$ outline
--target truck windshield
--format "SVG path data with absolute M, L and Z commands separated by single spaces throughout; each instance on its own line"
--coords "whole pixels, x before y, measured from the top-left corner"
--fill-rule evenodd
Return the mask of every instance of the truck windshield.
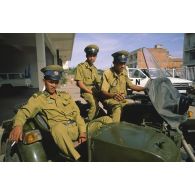
M 172 77 L 172 75 L 170 73 L 163 69 L 151 68 L 153 69 L 142 69 L 142 70 L 145 74 L 151 78 L 155 78 L 164 76 L 167 77 Z

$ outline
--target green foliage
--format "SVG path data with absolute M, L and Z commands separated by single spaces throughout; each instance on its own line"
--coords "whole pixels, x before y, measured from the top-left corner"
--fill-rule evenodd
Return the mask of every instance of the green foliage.
M 66 84 L 67 82 L 67 73 L 66 73 L 62 75 L 61 82 L 62 84 Z
M 72 68 L 69 68 L 68 73 L 70 75 L 74 75 L 75 73 L 75 71 L 76 67 Z

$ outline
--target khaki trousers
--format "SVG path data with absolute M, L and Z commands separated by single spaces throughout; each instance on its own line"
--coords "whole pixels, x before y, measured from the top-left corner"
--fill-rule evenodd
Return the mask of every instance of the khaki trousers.
M 94 118 L 99 107 L 97 98 L 92 95 L 93 94 L 87 93 L 83 93 L 82 92 L 81 97 L 83 97 L 84 100 L 88 103 L 90 107 L 88 112 L 88 116 L 89 120 L 93 120 L 93 118 Z
M 105 100 L 104 103 L 109 112 L 111 117 L 114 123 L 115 122 L 120 122 L 121 115 L 122 109 L 125 105 L 126 105 L 130 103 L 126 100 L 122 100 L 124 101 L 119 102 L 113 99 L 107 99 L 109 100 Z
M 59 123 L 57 124 L 51 128 L 51 133 L 53 137 L 55 142 L 64 153 L 69 156 L 73 156 L 75 160 L 79 159 L 80 158 L 80 154 L 78 153 L 74 147 L 73 141 L 75 141 L 77 140 L 79 135 L 78 128 L 75 124 L 71 125 L 64 125 L 63 123 Z
M 112 118 L 111 118 L 108 116 L 104 116 L 93 120 L 87 124 L 87 128 L 88 136 L 90 136 L 99 129 L 103 126 L 113 122 Z

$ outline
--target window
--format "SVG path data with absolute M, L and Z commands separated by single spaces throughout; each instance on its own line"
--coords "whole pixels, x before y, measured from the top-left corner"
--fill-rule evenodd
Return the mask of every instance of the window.
M 20 79 L 24 78 L 24 75 L 19 73 L 10 73 L 9 75 L 9 79 Z
M 195 60 L 195 52 L 191 52 L 190 55 L 190 60 Z
M 0 74 L 0 80 L 4 80 L 7 79 L 7 74 Z
M 129 76 L 132 78 L 146 78 L 146 77 L 141 71 L 137 70 L 129 70 Z

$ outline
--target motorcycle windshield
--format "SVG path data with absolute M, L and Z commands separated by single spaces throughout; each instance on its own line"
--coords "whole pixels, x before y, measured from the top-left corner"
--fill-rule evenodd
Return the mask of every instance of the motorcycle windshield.
M 142 48 L 142 50 L 143 54 L 147 69 L 146 72 L 147 70 L 149 77 L 150 75 L 150 78 L 164 77 L 168 76 L 166 74 L 166 71 L 161 69 L 160 66 L 153 55 L 152 54 L 147 48 Z
M 154 107 L 161 117 L 174 129 L 178 128 L 180 124 L 186 121 L 187 119 L 187 115 L 182 115 L 178 114 L 179 112 L 179 104 L 181 95 L 173 86 L 168 78 L 164 77 L 162 78 L 157 78 L 149 81 L 146 86 L 146 90 Z

